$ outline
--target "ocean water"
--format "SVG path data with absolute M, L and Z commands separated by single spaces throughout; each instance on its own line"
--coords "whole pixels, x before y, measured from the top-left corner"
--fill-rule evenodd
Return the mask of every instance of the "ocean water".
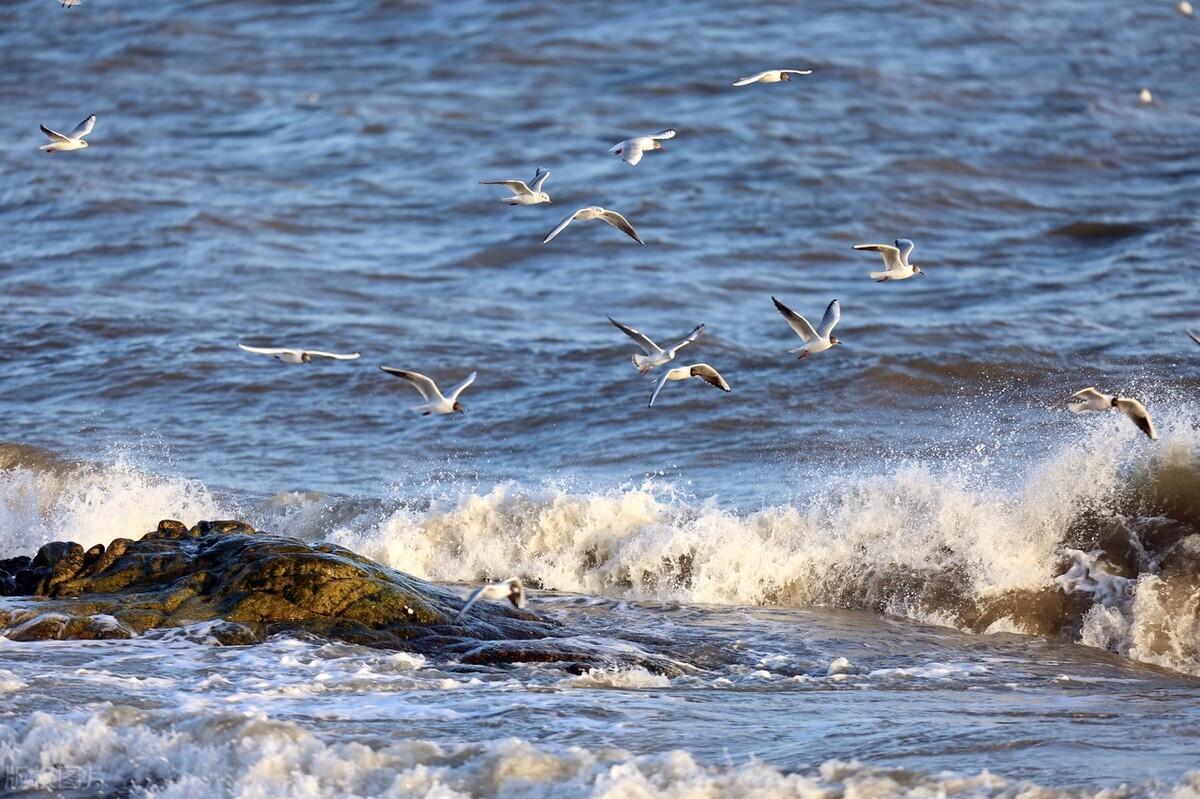
M 123 796 L 1200 796 L 1200 351 L 1183 330 L 1200 327 L 1200 23 L 1162 1 L 713 3 L 192 0 L 166 4 L 21 0 L 0 5 L 0 420 L 0 556 L 31 553 L 45 541 L 103 542 L 149 530 L 160 519 L 244 518 L 259 528 L 338 543 L 420 577 L 464 586 L 517 573 L 533 587 L 531 609 L 572 626 L 615 665 L 579 676 L 537 664 L 497 669 L 303 638 L 217 648 L 202 626 L 114 642 L 0 642 L 0 793 Z M 706 332 L 679 357 L 717 366 L 734 391 L 676 382 L 648 409 L 653 382 L 629 364 L 634 348 L 607 316 L 668 342 L 704 322 Z M 844 346 L 800 361 L 772 294 L 811 319 L 838 297 Z M 1161 432 L 1153 443 L 1117 414 L 1072 416 L 1061 400 L 1087 384 L 1142 398 Z M 417 393 L 376 366 L 416 369 L 451 385 L 477 369 L 463 416 L 420 418 Z M 851 245 L 911 237 L 926 277 L 882 286 L 869 281 L 879 259 Z M 238 351 L 237 342 L 363 352 L 359 362 L 288 366 Z M 483 179 L 529 177 L 546 166 L 553 205 L 509 208 Z M 592 203 L 624 212 L 648 246 L 597 223 L 576 223 L 549 246 L 540 242 L 566 213 Z M 99 117 L 87 151 L 44 155 L 38 124 L 67 130 L 91 112 Z M 617 140 L 670 126 L 680 134 L 633 169 L 606 152 Z M 730 87 L 735 78 L 774 66 L 815 70 L 787 84 Z M 671 675 L 617 666 L 630 646 L 673 661 Z

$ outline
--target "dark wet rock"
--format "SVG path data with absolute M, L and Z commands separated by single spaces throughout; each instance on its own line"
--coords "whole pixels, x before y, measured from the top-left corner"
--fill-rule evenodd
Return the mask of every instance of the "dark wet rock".
M 454 620 L 464 601 L 457 593 L 388 568 L 327 541 L 311 544 L 294 538 L 257 531 L 240 521 L 203 521 L 190 528 L 169 519 L 138 540 L 119 538 L 85 552 L 77 543 L 59 542 L 43 546 L 34 558 L 15 558 L 0 562 L 0 593 L 23 598 L 0 602 L 0 633 L 16 640 L 129 637 L 160 629 L 195 628 L 206 622 L 217 622 L 204 630 L 204 640 L 233 645 L 251 644 L 277 633 L 318 636 L 378 647 L 447 654 L 470 652 L 472 662 L 507 663 L 526 660 L 598 663 L 594 647 L 571 640 L 560 625 L 502 603 L 480 602 L 461 623 Z M 647 667 L 668 668 L 647 654 Z M 638 662 L 637 647 L 629 648 L 628 661 Z

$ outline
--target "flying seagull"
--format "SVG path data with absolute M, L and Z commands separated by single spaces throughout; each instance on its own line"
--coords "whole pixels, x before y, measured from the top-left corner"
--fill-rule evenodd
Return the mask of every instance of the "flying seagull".
M 239 343 L 239 348 L 247 352 L 269 356 L 286 364 L 310 364 L 314 358 L 322 358 L 336 360 L 354 360 L 360 357 L 359 353 L 340 354 L 313 350 L 308 350 L 277 348 L 264 348 L 247 346 Z
M 1200 335 L 1190 330 L 1185 332 L 1187 332 L 1190 338 L 1194 341 L 1200 346 Z
M 608 317 L 611 323 L 635 341 L 644 350 L 645 355 L 635 353 L 631 357 L 633 364 L 641 374 L 645 374 L 657 367 L 664 365 L 674 359 L 678 350 L 695 341 L 704 328 L 703 323 L 697 326 L 684 338 L 669 348 L 664 350 L 647 336 L 636 330 Z
M 503 200 L 510 205 L 533 205 L 543 203 L 552 204 L 550 196 L 542 190 L 542 186 L 550 174 L 549 170 L 539 168 L 530 184 L 520 180 L 481 180 L 479 184 L 492 185 L 504 185 L 512 192 L 512 196 L 507 197 Z
M 642 158 L 644 151 L 665 150 L 660 141 L 674 138 L 677 132 L 673 129 L 666 129 L 657 133 L 645 136 L 640 136 L 625 140 L 613 146 L 609 151 L 620 157 L 631 166 L 636 166 Z
M 806 342 L 803 347 L 789 350 L 789 352 L 800 352 L 801 360 L 811 354 L 822 352 L 842 343 L 837 337 L 830 335 L 840 319 L 840 304 L 836 298 L 827 307 L 819 328 L 815 329 L 804 317 L 796 313 L 774 297 L 771 297 L 777 309 L 783 315 L 794 332 Z
M 79 5 L 84 1 L 82 0 L 60 0 L 60 6 L 64 8 Z
M 596 206 L 589 206 L 576 211 L 562 220 L 543 240 L 543 244 L 547 244 L 558 236 L 571 222 L 577 220 L 584 221 L 599 219 L 628 235 L 640 244 L 645 244 L 631 224 L 619 213 Z
M 680 381 L 695 377 L 728 393 L 732 390 L 725 379 L 712 367 L 704 362 L 687 366 L 676 367 L 665 372 L 660 376 L 649 402 L 648 407 L 652 407 L 659 394 L 668 381 Z
M 458 399 L 461 393 L 475 381 L 478 372 L 473 372 L 462 382 L 453 388 L 447 397 L 443 395 L 434 380 L 421 373 L 381 366 L 382 371 L 405 380 L 415 387 L 426 401 L 425 405 L 418 406 L 413 409 L 424 415 L 437 414 L 465 413 L 465 409 Z
M 467 601 L 455 617 L 455 621 L 459 621 L 478 600 L 497 600 L 508 599 L 514 607 L 520 609 L 526 607 L 526 598 L 521 580 L 516 576 L 500 582 L 485 585 L 477 589 L 470 594 Z
M 40 149 L 48 153 L 52 153 L 60 151 L 69 151 L 86 148 L 90 145 L 83 139 L 90 134 L 95 126 L 96 118 L 94 114 L 89 116 L 74 129 L 70 134 L 64 135 L 48 128 L 44 125 L 40 126 L 41 131 L 49 138 L 51 143 L 40 146 Z
M 804 76 L 812 74 L 812 70 L 778 69 L 773 70 L 766 70 L 753 75 L 741 78 L 733 83 L 733 86 L 738 87 L 756 83 L 773 83 L 786 81 L 790 81 L 792 74 Z
M 885 282 L 889 280 L 903 280 L 913 276 L 926 274 L 917 265 L 909 263 L 908 258 L 915 246 L 910 239 L 897 239 L 894 246 L 883 244 L 864 244 L 854 245 L 854 250 L 880 252 L 885 266 L 885 271 L 870 273 L 870 277 L 877 282 Z
M 1068 408 L 1076 413 L 1114 409 L 1120 410 L 1130 419 L 1152 440 L 1157 439 L 1157 433 L 1146 407 L 1136 399 L 1104 394 L 1093 387 L 1088 387 L 1078 391 L 1067 400 Z

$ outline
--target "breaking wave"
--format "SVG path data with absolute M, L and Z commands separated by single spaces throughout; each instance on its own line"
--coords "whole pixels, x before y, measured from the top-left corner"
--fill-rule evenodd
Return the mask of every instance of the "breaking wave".
M 837 474 L 804 500 L 743 512 L 657 482 L 603 491 L 511 484 L 435 497 L 406 494 L 384 501 L 285 493 L 247 506 L 219 498 L 199 482 L 149 475 L 120 460 L 104 467 L 60 462 L 43 453 L 0 446 L 0 554 L 31 550 L 45 541 L 67 538 L 88 545 L 153 527 L 160 518 L 244 517 L 258 527 L 314 539 L 327 538 L 420 578 L 463 583 L 518 574 L 536 588 L 603 596 L 688 603 L 839 607 L 887 613 L 979 633 L 1014 632 L 1075 641 L 1189 673 L 1200 674 L 1200 447 L 1190 416 L 1161 419 L 1162 439 L 1152 445 L 1115 415 L 1101 418 L 1042 460 L 1004 461 L 990 455 L 930 462 L 881 463 L 874 475 Z

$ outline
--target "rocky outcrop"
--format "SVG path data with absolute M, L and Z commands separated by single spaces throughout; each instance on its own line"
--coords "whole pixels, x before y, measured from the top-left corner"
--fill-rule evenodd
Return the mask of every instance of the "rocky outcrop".
M 205 634 L 225 644 L 247 644 L 277 633 L 312 634 L 366 645 L 427 653 L 452 652 L 468 663 L 559 660 L 568 666 L 607 664 L 612 658 L 566 645 L 563 626 L 503 603 L 477 603 L 461 623 L 453 620 L 464 601 L 454 592 L 388 568 L 339 546 L 259 532 L 239 521 L 201 522 L 191 528 L 169 519 L 138 540 L 119 538 L 88 550 L 73 542 L 46 543 L 34 556 L 0 560 L 0 594 L 11 598 L 0 601 L 0 633 L 13 640 L 124 638 L 154 630 L 214 621 Z M 648 654 L 631 660 L 661 670 L 671 667 Z

